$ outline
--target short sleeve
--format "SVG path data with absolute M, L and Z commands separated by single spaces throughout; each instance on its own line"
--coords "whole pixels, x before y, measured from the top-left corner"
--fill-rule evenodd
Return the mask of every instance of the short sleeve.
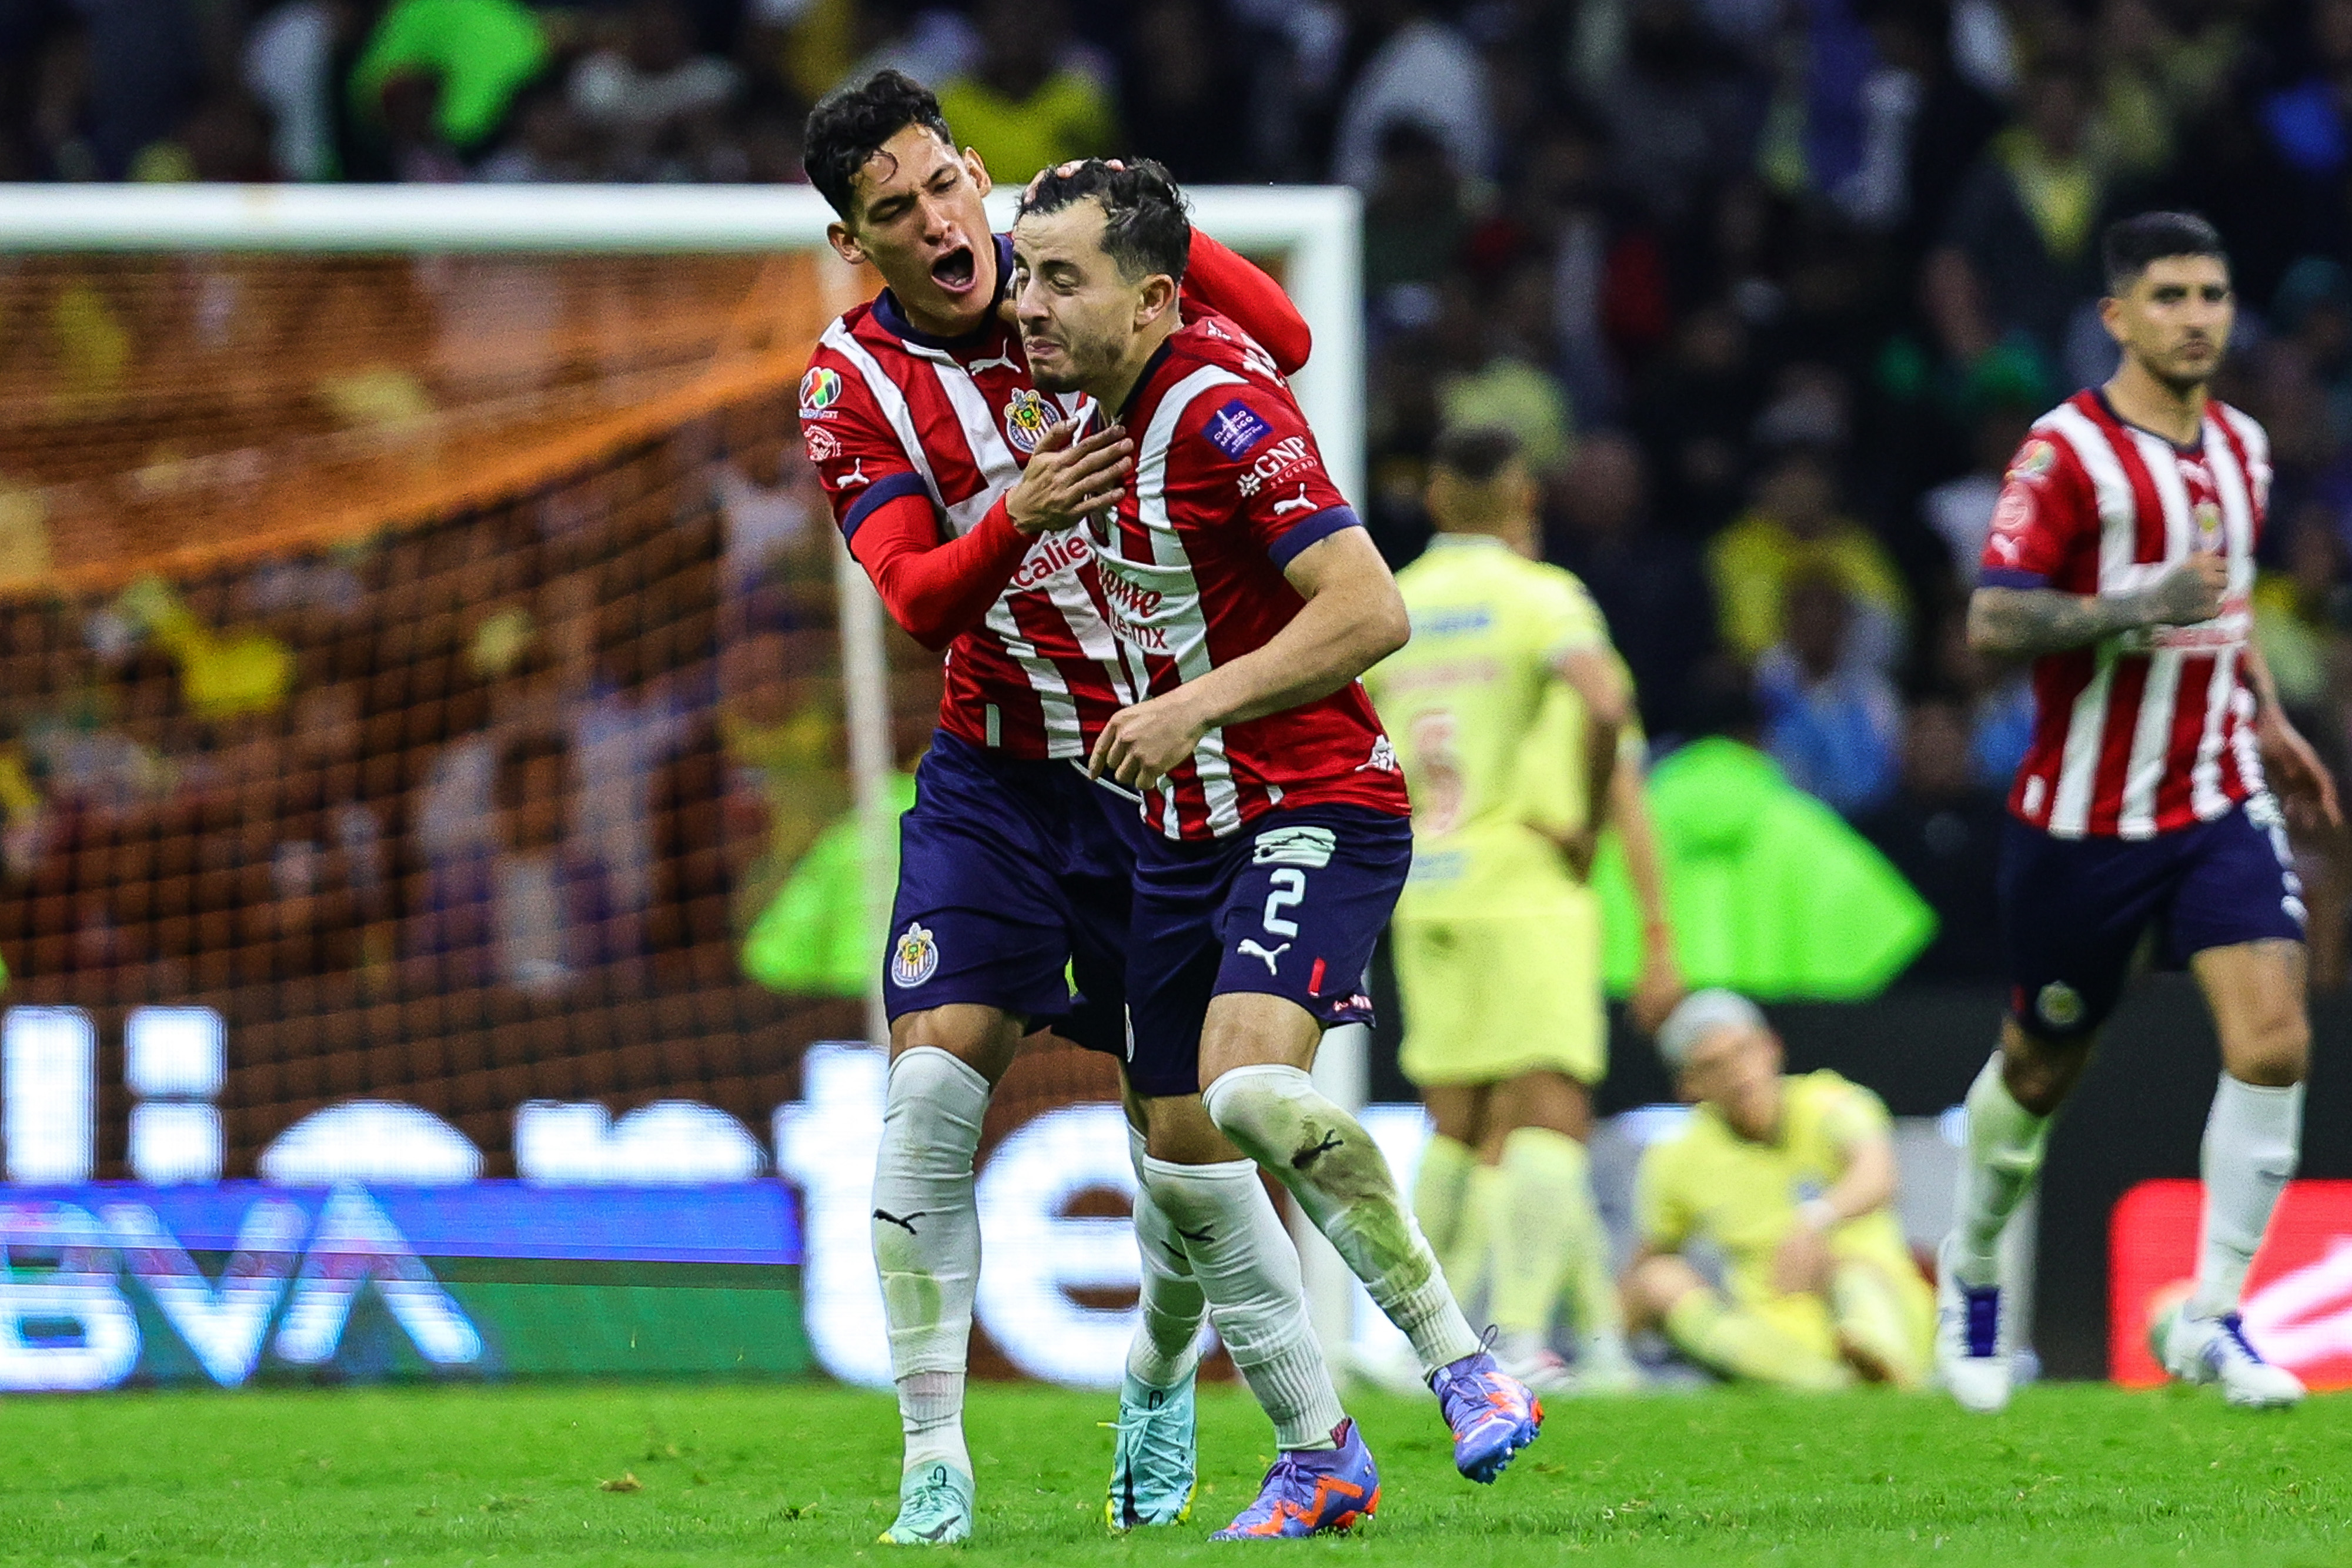
M 821 348 L 800 382 L 798 417 L 804 447 L 845 538 L 852 538 L 866 517 L 887 502 L 905 495 L 930 498 L 929 486 L 914 467 L 884 413 L 854 369 L 845 368 L 835 356 Z
M 1605 617 L 1581 581 L 1572 574 L 1561 571 L 1545 573 L 1543 590 L 1537 597 L 1536 653 L 1548 664 L 1568 653 L 1584 649 L 1606 647 L 1609 640 Z
M 1839 1077 L 1824 1082 L 1820 1113 L 1820 1133 L 1830 1145 L 1843 1153 L 1866 1138 L 1887 1135 L 1891 1129 L 1891 1118 L 1883 1101 L 1870 1089 Z
M 1640 1239 L 1644 1245 L 1660 1251 L 1677 1251 L 1688 1238 L 1694 1221 L 1676 1177 L 1678 1139 L 1651 1145 L 1644 1150 L 1637 1170 L 1634 1197 L 1635 1221 Z
M 1283 570 L 1311 544 L 1360 522 L 1333 483 L 1301 411 L 1285 387 L 1253 382 L 1213 387 L 1199 397 L 1177 439 L 1183 448 L 1181 470 L 1195 517 L 1229 519 L 1241 528 Z
M 2095 497 L 2077 459 L 2056 439 L 2037 433 L 2023 444 L 2009 467 L 1995 507 L 1978 580 L 1982 586 L 2034 589 L 2049 586 L 2099 532 Z

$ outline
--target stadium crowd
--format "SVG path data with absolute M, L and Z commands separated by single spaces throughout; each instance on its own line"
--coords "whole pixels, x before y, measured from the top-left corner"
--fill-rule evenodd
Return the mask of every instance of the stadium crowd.
M 1791 778 L 1861 826 L 1946 918 L 1914 974 L 1962 979 L 1991 975 L 1990 842 L 2029 719 L 2021 679 L 1969 654 L 1960 617 L 2003 467 L 2032 415 L 2113 365 L 2093 311 L 2102 217 L 2153 204 L 2201 209 L 2231 237 L 2244 312 L 2223 391 L 2271 428 L 2279 468 L 2257 618 L 2284 695 L 2331 761 L 2346 760 L 2352 653 L 2352 0 L 1586 0 L 1586 4 L 1178 0 L 1087 9 L 1045 0 L 975 0 L 968 8 L 866 0 L 658 0 L 529 8 L 512 0 L 10 0 L 0 7 L 0 175 L 17 179 L 797 180 L 806 106 L 851 73 L 890 63 L 939 85 L 951 123 L 1006 178 L 1076 153 L 1145 152 L 1190 182 L 1339 179 L 1364 193 L 1373 528 L 1393 563 L 1422 549 L 1427 452 L 1446 425 L 1497 423 L 1517 433 L 1544 483 L 1548 554 L 1589 581 L 1635 675 L 1649 733 L 1668 744 L 1739 687 L 1762 743 Z M 2305 843 L 2321 982 L 2343 983 L 2352 851 L 2321 839 Z

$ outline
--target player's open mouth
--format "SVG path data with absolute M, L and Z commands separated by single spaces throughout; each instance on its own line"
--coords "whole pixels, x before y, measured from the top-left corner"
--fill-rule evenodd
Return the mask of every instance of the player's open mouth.
M 972 287 L 976 273 L 974 255 L 969 246 L 960 246 L 935 260 L 930 270 L 935 282 L 950 292 L 961 293 Z

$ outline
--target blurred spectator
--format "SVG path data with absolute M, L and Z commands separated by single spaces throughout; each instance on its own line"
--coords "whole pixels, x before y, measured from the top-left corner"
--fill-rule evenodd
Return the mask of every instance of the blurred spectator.
M 1744 660 L 1755 660 L 1785 637 L 1782 617 L 1793 580 L 1802 576 L 1824 576 L 1841 588 L 1851 604 L 1848 656 L 1870 668 L 1888 669 L 1899 659 L 1908 615 L 1904 586 L 1884 547 L 1869 532 L 1837 510 L 1836 477 L 1828 454 L 1810 445 L 1796 444 L 1771 459 L 1757 482 L 1753 508 L 1716 538 L 1708 550 L 1726 647 Z
M 195 10 L 186 0 L 80 0 L 73 8 L 81 20 L 84 122 L 98 177 L 121 179 L 131 172 L 142 152 L 176 131 L 203 90 L 205 58 Z
M 1556 477 L 1574 450 L 1574 418 L 1566 393 L 1555 371 L 1556 350 L 1549 268 L 1529 260 L 1514 268 L 1486 298 L 1475 318 L 1463 310 L 1468 302 L 1457 296 L 1451 303 L 1456 321 L 1445 331 L 1458 365 L 1437 386 L 1438 407 L 1444 424 L 1454 427 L 1500 427 L 1512 433 L 1530 470 L 1541 480 Z
M 1247 134 L 1249 78 L 1231 26 L 1213 0 L 1146 0 L 1128 18 L 1121 87 L 1124 113 L 1132 151 L 1160 160 L 1184 183 L 1223 183 L 1249 177 L 1251 147 Z
M 1365 203 L 1363 220 L 1364 287 L 1368 304 L 1392 320 L 1409 319 L 1428 309 L 1433 297 L 1427 292 L 1457 264 L 1468 226 L 1456 176 L 1443 144 L 1425 127 L 1409 120 L 1390 125 L 1382 138 L 1378 177 Z
M 1349 8 L 1369 56 L 1340 110 L 1331 178 L 1363 191 L 1373 187 L 1387 131 L 1397 123 L 1421 126 L 1444 146 L 1458 177 L 1477 181 L 1493 172 L 1493 127 L 1484 64 L 1468 40 L 1415 0 L 1360 0 Z
M 941 108 L 958 140 L 978 151 L 997 182 L 1017 187 L 1044 168 L 1075 158 L 1119 152 L 1120 138 L 1113 106 L 1104 83 L 1076 62 L 1062 0 L 983 0 L 975 12 L 981 48 L 971 69 L 937 89 Z
M 570 77 L 568 98 L 572 112 L 608 141 L 608 175 L 626 179 L 666 179 L 690 176 L 699 164 L 696 153 L 714 138 L 718 118 L 738 90 L 740 72 L 725 59 L 697 52 L 688 19 L 672 0 L 635 0 L 617 40 L 578 61 Z
M 405 159 L 421 172 L 436 166 L 445 155 L 467 155 L 480 150 L 501 127 L 515 96 L 550 63 L 549 44 L 534 14 L 516 0 L 394 0 L 370 36 L 351 77 L 350 94 L 358 120 L 391 143 L 394 165 Z
M 1653 371 L 1633 409 L 1633 424 L 1659 466 L 1662 515 L 1672 527 L 1695 536 L 1713 533 L 1738 507 L 1748 463 L 1747 442 L 1759 396 L 1751 333 L 1738 311 L 1727 301 L 1691 311 L 1678 325 L 1671 354 Z
M 2021 93 L 2019 123 L 2000 136 L 1962 184 L 1928 273 L 1929 308 L 1948 355 L 1962 365 L 1977 360 L 2006 331 L 2021 331 L 2053 359 L 2065 357 L 2071 317 L 2100 291 L 2094 242 L 2105 209 L 2110 177 L 2090 153 L 2091 86 L 2079 66 L 2053 59 L 2036 67 Z
M 1955 580 L 1972 587 L 1990 529 L 1992 517 L 2009 462 L 2022 444 L 2036 413 L 2013 404 L 1990 408 L 1977 418 L 1972 448 L 1973 462 L 1968 471 L 1930 489 L 1921 499 L 1922 518 L 1948 550 Z
M 1979 781 L 1973 764 L 1969 717 L 1957 702 L 1933 697 L 1913 706 L 1904 727 L 1902 776 L 1895 793 L 1856 821 L 1856 826 L 1923 896 L 1938 915 L 1937 934 L 1906 973 L 1913 978 L 1941 980 L 1998 980 L 2004 973 L 1994 880 L 2007 814 L 2001 792 Z
M 2271 313 L 2273 329 L 2299 349 L 2312 375 L 2319 382 L 2326 399 L 2330 444 L 2339 446 L 2352 440 L 2352 276 L 2339 258 L 2312 255 L 2291 266 L 2273 296 Z
M 1656 216 L 1672 224 L 1688 216 L 1714 175 L 1743 166 L 1753 148 L 1763 107 L 1759 81 L 1743 78 L 1735 56 L 1708 36 L 1690 0 L 1632 0 L 1624 66 L 1602 85 L 1597 99 L 1609 129 L 1616 178 Z
M 1758 660 L 1756 681 L 1766 748 L 1793 782 L 1851 818 L 1875 806 L 1893 787 L 1901 712 L 1896 694 L 1885 676 L 1854 653 L 1852 601 L 1836 576 L 1806 570 L 1786 580 L 1783 641 Z
M 598 178 L 604 172 L 595 157 L 594 136 L 559 83 L 550 80 L 538 83 L 518 96 L 511 113 L 511 133 L 478 167 L 476 177 L 492 184 L 578 182 Z
M 1621 432 L 1601 431 L 1587 435 L 1556 489 L 1559 527 L 1551 531 L 1550 559 L 1579 575 L 1604 613 L 1615 645 L 1633 674 L 1644 724 L 1653 736 L 1675 731 L 1695 668 L 1717 647 L 1712 594 L 1698 549 L 1687 539 L 1651 529 L 1644 460 L 1639 447 Z
M 243 68 L 243 82 L 267 108 L 273 124 L 272 152 L 282 178 L 322 182 L 345 173 L 351 157 L 352 119 L 350 101 L 338 89 L 354 68 L 365 35 L 369 8 L 359 0 L 290 0 L 262 16 L 247 42 Z

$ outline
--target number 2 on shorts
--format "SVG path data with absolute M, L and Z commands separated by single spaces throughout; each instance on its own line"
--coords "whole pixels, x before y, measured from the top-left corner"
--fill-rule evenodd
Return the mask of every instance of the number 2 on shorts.
M 1283 915 L 1280 911 L 1303 902 L 1306 886 L 1306 873 L 1295 868 L 1281 868 L 1271 873 L 1268 880 L 1271 890 L 1265 902 L 1262 923 L 1263 929 L 1270 934 L 1286 938 L 1297 937 L 1299 929 L 1297 922 Z

